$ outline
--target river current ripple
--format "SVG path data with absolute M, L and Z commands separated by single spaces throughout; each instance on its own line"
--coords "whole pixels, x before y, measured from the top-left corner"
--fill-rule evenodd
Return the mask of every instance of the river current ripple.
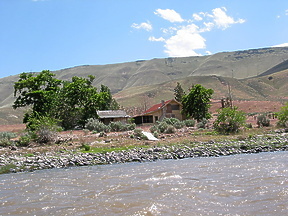
M 0 215 L 129 215 L 133 216 L 148 215 L 282 215 L 288 215 L 288 152 L 275 152 L 271 153 L 247 154 L 221 157 L 199 158 L 191 158 L 180 160 L 171 160 L 141 163 L 133 163 L 70 168 L 66 169 L 56 169 L 31 172 L 0 175 Z

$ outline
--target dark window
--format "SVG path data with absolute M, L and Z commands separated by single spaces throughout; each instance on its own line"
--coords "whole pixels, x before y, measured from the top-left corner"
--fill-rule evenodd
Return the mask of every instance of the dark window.
M 153 123 L 153 116 L 143 116 L 143 123 Z
M 158 116 L 155 116 L 155 122 L 158 121 Z
M 177 104 L 173 105 L 171 105 L 172 110 L 180 110 L 180 106 Z

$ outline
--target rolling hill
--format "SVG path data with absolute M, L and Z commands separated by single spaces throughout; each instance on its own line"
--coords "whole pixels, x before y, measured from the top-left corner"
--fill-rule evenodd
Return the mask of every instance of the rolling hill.
M 179 81 L 186 90 L 193 84 L 199 83 L 208 88 L 211 88 L 215 90 L 214 99 L 219 99 L 226 96 L 228 92 L 228 85 L 231 86 L 234 100 L 263 100 L 283 101 L 288 100 L 288 47 L 278 47 L 229 52 L 223 52 L 208 56 L 169 58 L 146 60 L 140 60 L 133 62 L 105 65 L 86 65 L 54 71 L 58 79 L 69 80 L 74 76 L 79 76 L 86 77 L 93 74 L 96 78 L 93 84 L 98 87 L 103 84 L 108 86 L 116 99 L 123 107 L 140 106 L 143 100 L 148 100 L 151 104 L 163 100 L 173 98 L 173 89 Z M 18 80 L 18 75 L 0 78 L 0 122 L 9 122 L 8 115 L 13 116 L 22 115 L 23 111 L 11 111 L 11 106 L 14 100 L 13 91 L 13 83 Z

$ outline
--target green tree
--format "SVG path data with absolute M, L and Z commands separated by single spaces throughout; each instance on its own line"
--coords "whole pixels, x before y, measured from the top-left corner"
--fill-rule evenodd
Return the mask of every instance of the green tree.
M 205 118 L 206 119 L 207 119 L 211 118 L 211 114 L 208 111 L 209 107 L 211 106 L 210 103 L 211 98 L 214 91 L 211 89 L 207 89 L 202 86 L 203 85 L 197 84 L 191 87 L 189 94 L 183 96 L 182 101 L 183 108 L 182 111 L 188 118 L 190 117 L 196 119 L 198 122 Z
M 217 118 L 214 123 L 214 127 L 217 131 L 221 133 L 225 133 L 238 132 L 239 128 L 245 125 L 246 121 L 246 115 L 243 111 L 239 111 L 238 108 L 239 107 L 226 107 L 228 108 L 224 108 L 218 111 L 218 115 Z
M 96 111 L 101 107 L 101 100 L 99 100 L 99 93 L 97 92 L 97 88 L 92 85 L 93 81 L 94 81 L 95 77 L 90 75 L 88 78 L 76 77 L 77 76 L 72 77 L 72 82 L 64 82 L 61 90 L 58 96 L 56 103 L 56 110 L 54 110 L 55 115 L 56 118 L 61 120 L 61 124 L 64 129 L 71 129 L 78 125 L 84 127 L 86 120 L 90 118 L 96 117 L 97 115 Z
M 288 102 L 282 107 L 281 108 L 280 112 L 276 113 L 277 114 L 278 122 L 277 124 L 282 127 L 288 127 Z
M 98 108 L 101 110 L 115 110 L 120 108 L 120 107 L 116 100 L 113 98 L 110 90 L 109 87 L 105 86 L 106 85 L 101 85 L 99 95 L 100 93 L 101 107 Z
M 45 117 L 57 120 L 64 129 L 71 129 L 76 126 L 80 126 L 84 127 L 87 119 L 97 117 L 97 110 L 109 109 L 112 104 L 115 108 L 117 103 L 112 97 L 110 90 L 107 86 L 102 85 L 100 92 L 97 92 L 97 88 L 92 85 L 95 77 L 91 75 L 86 78 L 78 77 L 76 76 L 72 77 L 72 81 L 63 81 L 53 78 L 56 75 L 47 70 L 45 70 L 35 76 L 30 73 L 22 73 L 19 80 L 14 85 L 14 95 L 17 96 L 13 106 L 14 109 L 21 107 L 29 106 L 32 108 L 25 114 L 23 122 L 27 123 L 27 127 L 33 129 L 32 125 L 35 120 Z
M 25 107 L 27 106 L 31 107 L 31 111 L 27 112 L 24 116 L 23 122 L 27 124 L 30 118 L 36 118 L 40 115 L 44 116 L 48 116 L 53 109 L 55 99 L 57 96 L 61 88 L 62 81 L 54 78 L 55 74 L 52 73 L 48 70 L 43 70 L 40 74 L 35 77 L 34 78 L 32 73 L 24 73 L 20 74 L 19 80 L 14 84 L 14 96 L 18 95 L 13 105 L 14 109 L 21 107 Z
M 177 85 L 174 89 L 174 96 L 176 97 L 174 97 L 176 101 L 181 102 L 183 97 L 185 94 L 185 93 L 180 83 L 178 82 L 177 81 Z

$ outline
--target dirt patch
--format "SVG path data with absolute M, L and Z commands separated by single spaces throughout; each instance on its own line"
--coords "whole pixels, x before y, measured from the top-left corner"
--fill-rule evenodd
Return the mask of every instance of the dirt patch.
M 20 132 L 24 130 L 25 130 L 26 127 L 25 124 L 15 124 L 11 125 L 0 125 L 0 132 Z

